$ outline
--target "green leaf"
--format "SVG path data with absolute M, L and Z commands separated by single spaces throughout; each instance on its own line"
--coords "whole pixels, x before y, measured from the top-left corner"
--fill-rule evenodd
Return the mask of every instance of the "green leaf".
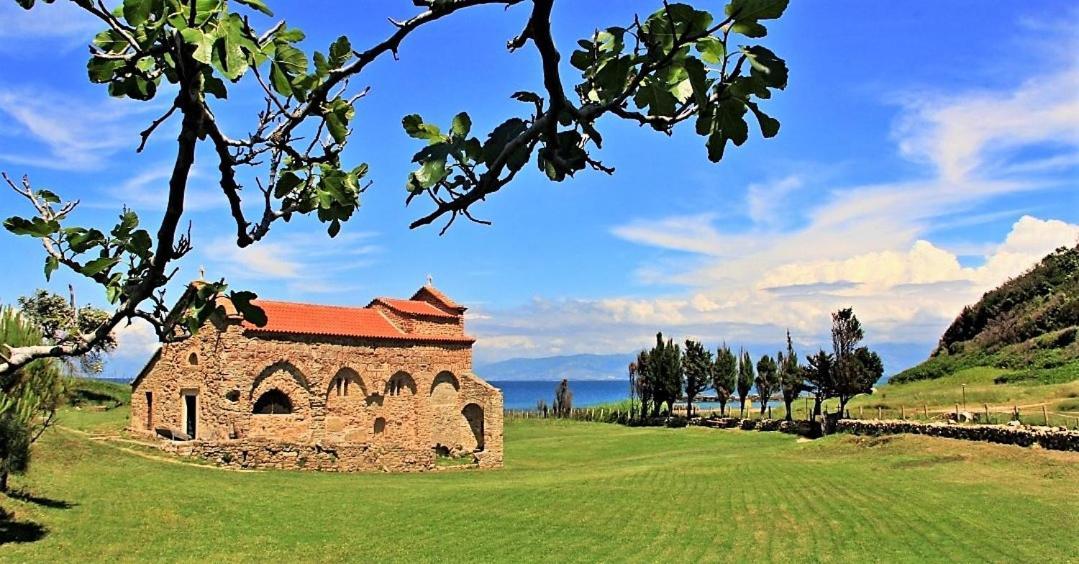
M 709 64 L 721 64 L 726 54 L 726 47 L 723 41 L 716 37 L 712 36 L 708 36 L 697 41 L 696 46 L 697 51 L 701 54 L 701 60 Z
M 713 162 L 717 162 L 722 159 L 727 141 L 731 141 L 737 146 L 742 145 L 748 137 L 748 128 L 743 118 L 746 111 L 746 106 L 738 100 L 730 99 L 725 99 L 718 107 L 712 123 L 713 130 L 707 141 L 708 157 Z
M 286 73 L 282 70 L 280 65 L 275 62 L 270 65 L 270 81 L 271 85 L 276 92 L 287 97 L 293 95 L 293 88 L 290 80 Z
M 652 79 L 641 85 L 633 99 L 639 108 L 648 108 L 648 115 L 670 115 L 674 113 L 677 102 L 675 95 L 670 92 L 665 84 L 658 80 Z
M 123 0 L 122 7 L 123 15 L 127 22 L 133 26 L 142 26 L 149 18 L 151 10 L 151 0 Z
M 37 197 L 48 203 L 53 204 L 57 204 L 61 201 L 60 197 L 53 192 L 47 189 L 43 189 L 36 192 Z
M 443 138 L 437 125 L 424 123 L 422 117 L 417 114 L 406 115 L 402 120 L 403 128 L 410 137 L 428 140 L 434 142 L 441 140 Z
M 707 102 L 710 95 L 710 89 L 712 82 L 708 77 L 704 65 L 699 59 L 693 58 L 687 58 L 684 64 L 684 67 L 688 76 L 688 81 L 692 88 L 692 93 L 698 105 L 703 107 Z
M 250 322 L 259 327 L 265 326 L 267 322 L 267 317 L 264 310 L 260 307 L 252 303 L 257 297 L 255 293 L 248 291 L 234 291 L 230 293 L 230 300 L 245 320 Z
M 347 139 L 349 123 L 354 114 L 354 109 L 348 102 L 341 98 L 337 98 L 330 102 L 323 115 L 325 119 L 328 131 L 337 143 L 342 143 Z
M 472 126 L 471 120 L 468 114 L 462 111 L 453 118 L 451 126 L 451 131 L 459 137 L 466 137 L 470 131 Z
M 511 98 L 520 101 L 528 103 L 538 103 L 542 102 L 542 98 L 537 94 L 533 92 L 529 91 L 518 91 L 511 95 Z
M 138 215 L 132 210 L 125 210 L 120 214 L 120 222 L 116 225 L 112 231 L 112 236 L 123 238 L 128 236 L 133 229 L 139 225 Z
M 334 239 L 339 232 L 341 228 L 341 224 L 339 220 L 335 219 L 331 221 L 327 230 L 328 235 Z
M 446 167 L 446 162 L 444 158 L 441 159 L 433 159 L 425 161 L 417 172 L 412 173 L 414 184 L 421 188 L 429 188 L 434 186 L 443 180 L 448 174 Z
M 222 0 L 195 0 L 195 26 L 201 26 L 211 18 L 222 10 Z M 191 2 L 183 2 L 185 7 Z
M 751 72 L 753 76 L 758 78 L 766 85 L 773 88 L 785 89 L 788 79 L 788 70 L 784 61 L 778 57 L 771 51 L 761 46 L 754 46 L 750 47 L 743 47 L 742 50 L 751 66 Z
M 197 61 L 207 64 L 211 64 L 214 37 L 195 28 L 186 28 L 179 31 L 186 44 L 196 47 L 192 57 Z
M 329 64 L 331 69 L 335 69 L 344 65 L 352 57 L 352 48 L 347 36 L 341 36 L 330 46 L 329 53 Z
M 759 38 L 767 35 L 767 28 L 764 26 L 756 22 L 736 22 L 731 27 L 731 31 L 752 38 Z
M 59 266 L 59 260 L 54 256 L 50 255 L 46 257 L 44 269 L 44 274 L 47 281 L 51 281 L 51 275 Z
M 99 231 L 95 229 L 87 229 L 76 228 L 74 231 L 67 233 L 66 240 L 68 245 L 74 253 L 83 253 L 98 245 L 104 245 L 105 241 L 104 235 Z
M 734 17 L 736 21 L 754 21 L 764 19 L 775 19 L 780 18 L 788 5 L 788 0 L 732 0 L 725 8 L 726 15 Z
M 105 272 L 118 263 L 120 259 L 115 257 L 103 257 L 90 261 L 83 265 L 80 271 L 84 276 L 92 277 L 98 274 Z
M 228 93 L 224 82 L 208 72 L 203 75 L 203 87 L 206 92 L 220 99 L 227 99 Z
M 778 134 L 780 127 L 780 122 L 774 118 L 761 111 L 756 103 L 750 102 L 746 104 L 756 116 L 763 137 L 768 138 L 774 137 Z
M 235 0 L 237 3 L 248 6 L 257 10 L 263 13 L 268 16 L 273 16 L 273 13 L 267 5 L 261 0 Z
M 87 71 L 90 82 L 99 84 L 108 82 L 112 80 L 115 72 L 123 66 L 123 61 L 112 59 L 106 59 L 95 57 L 91 57 L 87 64 Z
M 274 188 L 274 196 L 277 198 L 282 198 L 303 182 L 300 177 L 291 171 L 286 171 L 280 175 Z
M 492 166 L 507 144 L 526 130 L 527 126 L 524 121 L 519 118 L 510 118 L 494 129 L 483 146 L 483 158 L 486 166 Z M 522 147 L 507 158 L 507 166 L 513 170 L 517 170 L 524 166 L 528 159 L 528 152 Z
M 35 217 L 30 220 L 19 217 L 11 217 L 4 221 L 4 226 L 7 230 L 16 235 L 27 235 L 40 238 L 45 237 L 57 232 L 60 228 L 59 222 L 54 221 L 46 221 L 39 217 Z

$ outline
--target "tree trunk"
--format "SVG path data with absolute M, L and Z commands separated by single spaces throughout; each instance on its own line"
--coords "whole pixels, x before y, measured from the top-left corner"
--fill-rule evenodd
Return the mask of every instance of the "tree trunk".
M 724 400 L 720 402 L 721 408 L 721 417 L 725 417 L 726 405 L 726 400 Z
M 745 399 L 744 397 L 740 397 L 740 418 L 744 418 L 745 412 Z
M 687 419 L 691 419 L 692 417 L 692 397 L 687 396 Z
M 786 415 L 785 420 L 789 422 L 793 421 L 792 414 L 792 406 L 794 399 L 792 398 L 784 398 L 786 409 Z
M 9 473 L 6 471 L 2 471 L 0 474 L 0 492 L 7 493 L 9 490 L 8 479 Z
M 814 399 L 813 418 L 815 419 L 820 416 L 821 416 L 821 412 L 823 399 L 820 394 L 815 394 Z

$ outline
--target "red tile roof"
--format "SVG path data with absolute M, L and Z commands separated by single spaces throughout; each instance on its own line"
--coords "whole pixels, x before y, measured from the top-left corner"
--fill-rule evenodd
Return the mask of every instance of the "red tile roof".
M 387 298 L 376 298 L 372 303 L 381 303 L 399 312 L 406 314 L 445 318 L 455 318 L 458 316 L 446 312 L 425 301 Z
M 266 326 L 260 327 L 245 321 L 242 325 L 246 331 L 257 334 L 293 334 L 399 340 L 472 343 L 474 339 L 465 335 L 449 336 L 407 333 L 399 329 L 377 310 L 368 308 L 333 306 L 260 300 L 253 302 L 264 310 L 267 316 Z
M 437 300 L 441 302 L 445 306 L 450 309 L 458 310 L 463 313 L 467 308 L 459 305 L 439 290 L 429 283 L 423 286 L 412 296 L 411 300 L 416 300 L 424 292 L 428 293 Z

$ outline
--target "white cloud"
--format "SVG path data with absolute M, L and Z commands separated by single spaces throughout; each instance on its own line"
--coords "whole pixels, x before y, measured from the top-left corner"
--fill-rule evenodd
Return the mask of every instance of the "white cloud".
M 88 43 L 94 34 L 105 26 L 95 18 L 72 4 L 67 2 L 60 2 L 50 5 L 38 2 L 34 10 L 24 10 L 13 2 L 0 3 L 0 38 L 24 40 L 2 42 L 8 45 L 8 49 L 0 48 L 5 51 L 16 51 L 10 47 L 15 43 L 25 49 L 25 40 L 43 39 L 51 40 L 55 49 L 56 40 L 61 40 L 59 44 L 65 49 Z
M 783 207 L 784 200 L 794 191 L 803 187 L 804 183 L 802 178 L 797 175 L 789 175 L 777 181 L 766 183 L 749 184 L 747 198 L 748 216 L 755 224 L 772 225 L 779 225 L 783 219 L 789 215 L 789 210 Z
M 108 199 L 94 199 L 83 204 L 93 208 L 116 209 L 122 204 L 137 211 L 158 212 L 166 208 L 169 192 L 168 181 L 172 171 L 172 163 L 163 163 L 134 174 L 118 185 L 111 185 L 102 189 Z M 224 194 L 218 189 L 213 179 L 196 165 L 189 174 L 190 179 L 185 194 L 184 208 L 186 212 L 197 212 L 212 209 L 225 209 L 227 204 Z
M 216 238 L 198 252 L 210 262 L 206 279 L 226 278 L 230 283 L 271 282 L 284 282 L 287 291 L 300 294 L 321 293 L 347 293 L 360 288 L 354 283 L 342 280 L 342 275 L 370 266 L 382 248 L 369 242 L 374 233 L 341 233 L 331 241 L 321 230 L 310 233 L 291 231 L 277 234 L 246 248 L 240 249 L 232 238 Z
M 131 360 L 146 360 L 161 346 L 156 334 L 150 324 L 142 320 L 136 319 L 129 323 L 119 325 L 113 333 L 117 343 L 116 349 L 109 354 L 112 359 Z
M 69 170 L 90 170 L 102 168 L 111 156 L 122 150 L 129 150 L 133 153 L 137 144 L 139 127 L 133 122 L 134 117 L 156 109 L 156 105 L 109 99 L 103 99 L 97 102 L 86 102 L 39 88 L 22 87 L 0 89 L 0 114 L 4 115 L 10 126 L 1 132 L 5 137 L 18 138 L 17 150 L 8 149 L 0 153 L 0 161 L 46 168 Z
M 806 208 L 796 228 L 784 228 L 792 218 L 774 219 L 803 185 L 803 174 L 749 187 L 744 208 L 751 227 L 735 231 L 720 230 L 715 214 L 640 218 L 612 229 L 613 234 L 625 240 L 678 253 L 641 267 L 637 274 L 642 281 L 683 284 L 685 292 L 657 298 L 616 297 L 598 300 L 538 301 L 516 310 L 484 312 L 488 317 L 475 323 L 481 350 L 488 336 L 528 336 L 534 352 L 556 348 L 554 338 L 571 338 L 556 347 L 564 352 L 622 352 L 646 345 L 658 329 L 674 336 L 693 335 L 711 342 L 778 343 L 788 327 L 799 342 L 824 342 L 831 310 L 852 305 L 877 342 L 932 344 L 963 306 L 974 301 L 985 291 L 1026 270 L 1054 248 L 1079 243 L 1079 226 L 1061 221 L 981 209 L 1001 197 L 1074 184 L 1074 169 L 1079 153 L 1079 72 L 1070 69 L 1023 83 L 1012 91 L 961 93 L 945 97 L 925 93 L 906 102 L 896 131 L 899 153 L 914 161 L 931 165 L 926 176 L 822 191 L 817 206 Z M 1006 239 L 948 246 L 931 241 L 934 229 L 1015 218 Z M 983 258 L 975 267 L 960 261 L 956 250 Z M 499 357 L 515 352 L 492 346 L 482 354 Z

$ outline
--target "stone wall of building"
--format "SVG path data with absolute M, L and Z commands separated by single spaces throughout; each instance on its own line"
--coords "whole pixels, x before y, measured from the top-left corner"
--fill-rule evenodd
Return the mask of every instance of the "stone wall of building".
M 344 472 L 371 471 L 398 472 L 427 471 L 435 468 L 435 453 L 430 449 L 409 448 L 386 445 L 380 446 L 362 443 L 336 444 L 318 444 L 281 442 L 267 439 L 240 439 L 235 440 L 207 442 L 197 441 L 165 444 L 165 450 L 179 454 L 200 457 L 221 466 L 244 469 L 269 468 L 288 470 L 310 470 Z
M 196 425 L 195 442 L 203 449 L 243 450 L 236 441 L 267 441 L 281 445 L 305 445 L 308 460 L 332 460 L 308 451 L 320 444 L 337 444 L 350 453 L 380 453 L 349 456 L 345 469 L 397 468 L 387 453 L 412 453 L 397 459 L 414 459 L 420 468 L 428 464 L 425 456 L 438 446 L 452 453 L 482 448 L 480 466 L 499 466 L 502 460 L 502 393 L 471 373 L 471 344 L 466 342 L 429 342 L 413 340 L 368 340 L 352 338 L 259 335 L 245 330 L 234 320 L 216 319 L 186 341 L 164 345 L 156 361 L 137 380 L 133 390 L 131 430 L 150 433 L 159 426 L 185 431 L 186 395 L 195 395 Z M 291 414 L 260 415 L 252 412 L 261 395 L 273 390 L 284 392 L 291 404 Z M 283 451 L 247 450 L 252 460 L 273 460 L 272 467 L 282 464 Z M 327 464 L 320 462 L 311 467 L 323 468 Z

